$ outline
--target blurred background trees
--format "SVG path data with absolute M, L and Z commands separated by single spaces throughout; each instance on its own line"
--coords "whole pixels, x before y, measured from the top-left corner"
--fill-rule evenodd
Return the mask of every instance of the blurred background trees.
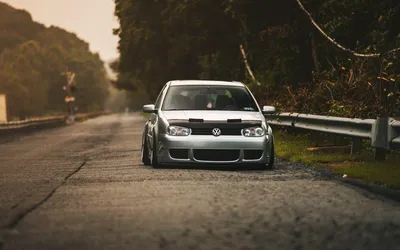
M 74 34 L 57 27 L 46 27 L 33 21 L 29 13 L 22 10 L 17 10 L 6 4 L 0 2 L 0 93 L 7 94 L 8 116 L 23 119 L 28 116 L 37 116 L 62 113 L 66 113 L 66 105 L 64 101 L 66 93 L 62 88 L 66 83 L 66 78 L 60 74 L 67 70 L 75 72 L 77 81 L 76 104 L 81 112 L 86 112 L 102 110 L 107 99 L 110 85 L 103 63 L 98 54 L 90 52 L 88 44 L 80 39 Z
M 358 57 L 337 48 L 315 29 L 306 15 L 300 8 L 296 0 L 264 0 L 260 1 L 248 0 L 115 0 L 115 15 L 120 19 L 120 27 L 113 32 L 120 38 L 119 46 L 120 58 L 108 63 L 117 76 L 109 81 L 104 65 L 98 54 L 90 52 L 89 45 L 74 34 L 57 27 L 46 27 L 33 21 L 29 13 L 0 3 L 0 92 L 7 94 L 9 116 L 22 118 L 66 111 L 64 86 L 67 80 L 60 74 L 66 70 L 75 72 L 77 84 L 76 101 L 80 112 L 96 111 L 114 105 L 117 110 L 123 110 L 127 105 L 132 109 L 139 109 L 144 102 L 152 101 L 167 81 L 177 79 L 208 79 L 246 82 L 254 92 L 260 104 L 274 105 L 285 111 L 292 111 L 343 116 L 370 117 L 381 115 L 400 115 L 399 75 L 400 67 L 399 52 L 385 54 L 388 50 L 400 47 L 400 3 L 389 0 L 376 1 L 360 0 L 302 0 L 303 4 L 324 31 L 345 47 L 361 53 L 384 53 L 380 58 Z M 261 85 L 255 84 L 247 73 L 239 47 L 244 46 L 248 61 L 257 80 Z
M 120 21 L 120 28 L 114 31 L 120 38 L 119 49 L 121 58 L 113 65 L 119 77 L 114 86 L 132 91 L 145 91 L 152 100 L 166 81 L 177 79 L 208 79 L 245 81 L 255 92 L 260 104 L 277 105 L 281 110 L 345 116 L 370 117 L 387 114 L 392 115 L 399 114 L 400 101 L 399 90 L 400 52 L 388 54 L 378 58 L 361 58 L 339 49 L 322 36 L 312 25 L 308 18 L 295 0 L 283 0 L 279 1 L 267 0 L 260 1 L 246 0 L 209 0 L 171 1 L 149 0 L 115 0 L 116 6 L 115 13 Z M 400 2 L 388 0 L 377 1 L 361 0 L 302 0 L 303 4 L 320 26 L 339 43 L 348 48 L 363 53 L 383 53 L 400 45 Z M 239 47 L 241 43 L 246 50 L 248 60 L 257 79 L 262 85 L 254 84 L 246 73 Z

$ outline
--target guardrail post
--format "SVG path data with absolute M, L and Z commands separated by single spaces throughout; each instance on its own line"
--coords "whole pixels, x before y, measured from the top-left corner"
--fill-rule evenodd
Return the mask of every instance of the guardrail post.
M 359 153 L 362 149 L 362 139 L 358 138 L 354 138 L 352 139 L 351 152 L 351 156 L 353 156 L 357 153 Z
M 375 124 L 374 124 L 372 128 L 371 145 L 375 147 L 375 160 L 380 161 L 386 160 L 385 159 L 389 149 L 390 149 L 389 130 L 389 118 L 385 117 L 378 117 Z
M 6 99 L 6 95 L 4 94 L 0 94 L 0 122 L 4 123 L 8 121 L 7 118 L 7 110 Z
M 386 160 L 386 157 L 388 153 L 388 150 L 383 148 L 375 148 L 375 160 L 378 161 L 382 161 Z

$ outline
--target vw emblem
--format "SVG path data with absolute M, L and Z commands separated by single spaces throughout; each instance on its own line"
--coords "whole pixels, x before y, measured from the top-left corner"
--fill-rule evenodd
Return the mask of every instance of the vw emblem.
M 221 135 L 221 130 L 219 128 L 215 128 L 212 130 L 212 134 L 215 136 L 217 136 Z

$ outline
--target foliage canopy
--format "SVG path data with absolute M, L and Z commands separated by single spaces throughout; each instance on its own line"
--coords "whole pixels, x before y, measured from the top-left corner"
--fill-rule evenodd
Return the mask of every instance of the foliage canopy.
M 102 109 L 108 93 L 109 84 L 103 63 L 98 55 L 90 52 L 88 44 L 80 39 L 74 34 L 53 26 L 47 28 L 41 24 L 33 21 L 29 13 L 23 10 L 17 10 L 6 4 L 0 2 L 0 93 L 5 93 L 7 97 L 9 116 L 23 118 L 27 116 L 37 116 L 49 113 L 58 113 L 67 111 L 64 99 L 67 93 L 62 89 L 66 82 L 66 78 L 60 74 L 67 70 L 76 72 L 77 84 L 76 100 L 79 110 L 84 112 Z
M 314 28 L 295 0 L 265 0 L 261 1 L 243 0 L 115 0 L 116 5 L 115 14 L 120 19 L 120 28 L 114 31 L 120 38 L 119 46 L 120 58 L 116 67 L 121 79 L 116 82 L 117 87 L 133 90 L 138 87 L 144 87 L 153 99 L 164 83 L 173 79 L 212 79 L 245 81 L 255 88 L 259 102 L 278 105 L 281 109 L 325 114 L 355 116 L 372 116 L 386 113 L 395 114 L 400 101 L 397 94 L 400 81 L 398 74 L 400 63 L 396 54 L 388 55 L 384 58 L 371 59 L 359 58 L 337 49 Z M 324 30 L 347 48 L 367 53 L 381 53 L 400 46 L 400 2 L 388 0 L 377 1 L 361 0 L 302 0 L 303 4 Z M 246 73 L 239 47 L 240 43 L 244 45 L 251 67 L 262 86 L 253 85 Z

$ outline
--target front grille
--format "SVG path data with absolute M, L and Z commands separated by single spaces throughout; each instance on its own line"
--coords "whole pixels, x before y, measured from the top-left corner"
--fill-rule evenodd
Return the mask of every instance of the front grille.
M 243 129 L 255 126 L 259 126 L 261 124 L 247 123 L 213 123 L 191 122 L 187 122 L 189 123 L 185 123 L 173 124 L 176 125 L 186 127 L 191 129 L 192 130 L 191 134 L 194 135 L 213 135 L 211 131 L 215 128 L 219 128 L 221 131 L 221 136 L 240 136 L 242 135 L 241 131 Z
M 205 161 L 234 161 L 239 159 L 240 154 L 240 150 L 224 150 L 204 149 L 194 149 L 193 151 L 193 155 L 196 160 Z
M 187 149 L 171 149 L 170 148 L 169 153 L 172 158 L 179 159 L 187 159 L 189 158 L 188 155 L 189 150 Z
M 244 150 L 244 159 L 249 160 L 257 160 L 261 158 L 262 157 L 263 151 L 261 150 Z
M 241 130 L 243 129 L 239 128 L 220 128 L 221 130 L 221 135 L 230 135 L 234 136 L 238 135 L 242 135 Z M 213 135 L 212 132 L 212 131 L 214 128 L 192 128 L 192 135 Z

